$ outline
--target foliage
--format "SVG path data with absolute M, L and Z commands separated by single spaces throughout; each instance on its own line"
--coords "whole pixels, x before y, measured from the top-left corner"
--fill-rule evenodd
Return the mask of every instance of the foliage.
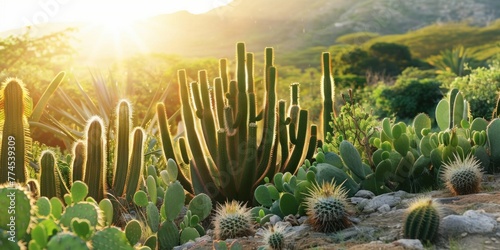
M 471 113 L 473 117 L 482 117 L 486 119 L 491 118 L 493 110 L 495 107 L 496 101 L 498 97 L 498 89 L 500 89 L 500 62 L 497 61 L 492 64 L 488 68 L 482 67 L 472 70 L 471 74 L 466 76 L 456 78 L 451 84 L 449 88 L 459 88 L 463 93 L 465 98 L 469 101 L 471 109 Z
M 441 89 L 441 83 L 434 79 L 423 79 L 399 77 L 394 86 L 388 86 L 381 83 L 376 86 L 372 91 L 372 97 L 375 102 L 375 114 L 381 117 L 395 115 L 400 119 L 409 119 L 419 113 L 425 113 L 432 114 L 434 108 L 442 97 Z

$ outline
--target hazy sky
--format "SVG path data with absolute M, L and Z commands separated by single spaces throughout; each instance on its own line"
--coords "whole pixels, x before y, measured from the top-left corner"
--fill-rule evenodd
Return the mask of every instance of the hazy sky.
M 120 20 L 128 21 L 182 10 L 186 10 L 194 14 L 203 13 L 219 6 L 226 5 L 234 0 L 136 0 L 32 0 L 0 0 L 0 32 L 18 28 L 30 25 L 38 25 L 50 22 L 95 22 L 97 23 L 109 20 L 119 21 Z

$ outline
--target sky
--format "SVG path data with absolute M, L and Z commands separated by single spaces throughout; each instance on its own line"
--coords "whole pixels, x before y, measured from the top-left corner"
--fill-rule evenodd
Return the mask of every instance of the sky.
M 214 8 L 228 4 L 234 0 L 135 0 L 0 0 L 0 32 L 2 32 L 27 26 L 32 26 L 41 25 L 52 22 L 89 22 L 106 24 L 112 22 L 123 22 L 132 21 L 162 14 L 172 13 L 183 10 L 196 14 L 204 13 Z

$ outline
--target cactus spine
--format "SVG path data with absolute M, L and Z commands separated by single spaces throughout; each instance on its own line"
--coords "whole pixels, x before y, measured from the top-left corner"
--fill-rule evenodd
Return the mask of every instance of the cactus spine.
M 8 78 L 2 85 L 0 89 L 0 137 L 1 141 L 0 148 L 0 177 L 0 183 L 11 182 L 16 182 L 25 183 L 27 179 L 27 172 L 25 168 L 28 166 L 29 158 L 28 153 L 31 149 L 31 142 L 29 126 L 27 118 L 31 113 L 31 102 L 24 85 L 20 79 Z
M 86 139 L 86 157 L 83 169 L 84 169 L 84 182 L 89 185 L 89 196 L 93 197 L 98 202 L 106 196 L 106 178 L 105 180 L 106 172 L 106 142 L 105 131 L 103 121 L 100 117 L 94 116 L 88 121 L 85 131 Z
M 437 236 L 439 225 L 439 209 L 438 205 L 429 198 L 421 198 L 416 200 L 412 203 L 408 209 L 408 212 L 404 222 L 404 237 L 412 239 L 419 239 L 424 243 L 431 242 L 435 240 Z

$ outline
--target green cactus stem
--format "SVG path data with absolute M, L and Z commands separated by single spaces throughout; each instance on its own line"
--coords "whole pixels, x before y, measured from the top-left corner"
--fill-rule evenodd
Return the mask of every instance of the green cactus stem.
M 322 87 L 321 86 L 323 103 L 322 118 L 322 127 L 323 137 L 325 140 L 328 133 L 333 134 L 333 128 L 329 124 L 329 123 L 333 113 L 335 117 L 337 116 L 334 112 L 334 96 L 335 92 L 333 79 L 331 71 L 332 68 L 331 63 L 331 57 L 330 53 L 326 52 L 322 54 L 322 73 L 323 75 L 321 83 Z
M 75 181 L 83 181 L 84 171 L 84 163 L 86 158 L 85 153 L 86 155 L 85 143 L 84 141 L 78 140 L 73 144 L 72 151 L 73 158 L 71 164 L 71 168 L 72 178 L 71 183 Z
M 0 88 L 0 137 L 1 141 L 0 148 L 0 177 L 0 183 L 11 182 L 16 182 L 25 183 L 28 177 L 27 172 L 25 168 L 28 167 L 30 158 L 28 152 L 31 152 L 31 142 L 29 126 L 27 117 L 31 115 L 31 100 L 25 87 L 21 80 L 12 78 L 7 78 Z
M 64 194 L 69 193 L 68 189 L 61 175 L 61 173 L 57 164 L 55 156 L 52 151 L 47 150 L 42 152 L 39 162 L 40 162 L 40 172 L 39 176 L 40 190 L 40 195 L 50 198 L 57 197 L 63 200 Z
M 116 137 L 115 154 L 114 152 L 115 160 L 115 166 L 112 184 L 115 195 L 120 196 L 124 194 L 127 176 L 129 172 L 129 168 L 130 140 L 130 134 L 132 123 L 131 117 L 132 115 L 132 110 L 131 105 L 128 101 L 124 100 L 120 100 L 116 110 L 116 118 L 115 125 Z
M 136 127 L 132 132 L 133 140 L 132 153 L 130 154 L 129 167 L 128 166 L 129 171 L 127 176 L 126 185 L 126 198 L 128 202 L 132 202 L 134 194 L 138 189 L 140 185 L 140 181 L 142 180 L 141 176 L 143 172 L 144 158 L 144 150 L 145 134 L 144 130 L 140 127 Z
M 89 187 L 89 196 L 93 197 L 98 202 L 106 197 L 106 158 L 106 139 L 103 119 L 94 115 L 88 122 L 85 130 L 87 151 L 84 166 L 84 181 Z

